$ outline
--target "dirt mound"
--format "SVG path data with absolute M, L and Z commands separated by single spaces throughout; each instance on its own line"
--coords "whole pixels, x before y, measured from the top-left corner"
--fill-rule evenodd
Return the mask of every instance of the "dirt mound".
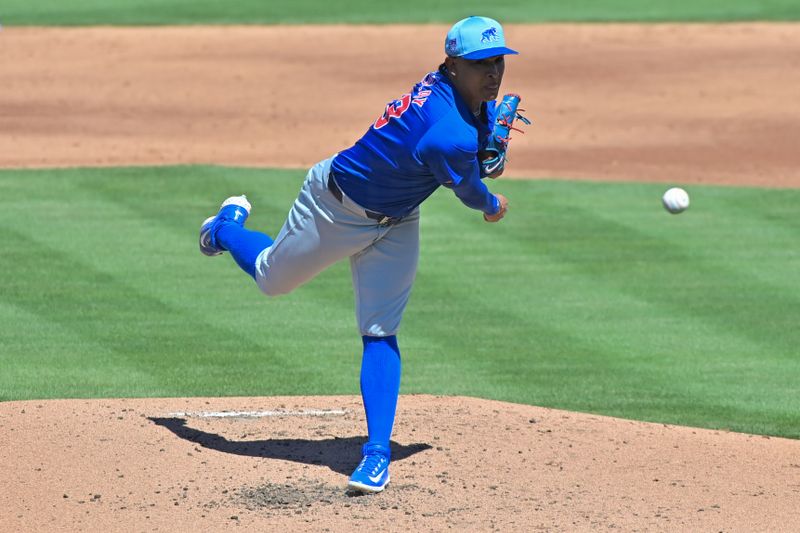
M 495 529 L 506 531 L 622 529 L 626 530 L 782 531 L 800 523 L 800 441 L 644 423 L 478 399 L 424 396 L 401 396 L 393 445 L 392 483 L 383 494 L 363 497 L 346 491 L 346 480 L 358 461 L 365 423 L 359 397 L 222 398 L 30 401 L 0 403 L 0 531 L 218 531 L 237 524 L 250 531 L 345 531 L 355 524 L 367 530 L 420 531 Z
M 214 163 L 234 165 L 306 167 L 352 144 L 383 110 L 387 101 L 399 96 L 443 59 L 442 43 L 446 25 L 361 27 L 325 26 L 134 28 L 5 28 L 0 34 L 0 69 L 5 74 L 0 89 L 0 167 Z M 679 183 L 710 182 L 714 183 L 800 186 L 800 153 L 795 144 L 800 135 L 800 24 L 668 25 L 508 25 L 507 38 L 523 55 L 509 58 L 503 92 L 518 92 L 535 125 L 514 140 L 507 176 L 645 180 Z

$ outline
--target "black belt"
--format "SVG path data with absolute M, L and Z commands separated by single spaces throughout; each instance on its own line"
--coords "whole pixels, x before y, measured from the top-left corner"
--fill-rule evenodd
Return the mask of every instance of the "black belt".
M 366 216 L 371 219 L 376 220 L 380 226 L 391 226 L 401 221 L 403 217 L 392 217 L 368 210 L 364 210 Z M 335 180 L 332 172 L 330 172 L 328 180 L 328 188 L 334 197 L 341 203 L 343 202 L 343 194 Z

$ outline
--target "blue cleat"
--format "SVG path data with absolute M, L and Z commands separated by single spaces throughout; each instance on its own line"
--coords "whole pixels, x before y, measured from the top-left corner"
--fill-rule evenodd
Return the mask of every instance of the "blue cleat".
M 385 487 L 390 481 L 390 477 L 388 468 L 390 460 L 390 450 L 386 447 L 379 444 L 374 444 L 366 443 L 362 448 L 363 459 L 351 476 L 348 484 L 350 488 L 364 492 L 375 493 L 383 491 Z
M 235 223 L 243 226 L 251 210 L 251 206 L 246 197 L 242 195 L 227 198 L 221 205 L 221 207 L 217 215 L 208 218 L 201 224 L 199 242 L 200 251 L 205 255 L 210 256 L 214 256 L 222 254 L 225 250 L 216 242 L 215 235 L 217 230 L 222 226 L 226 224 Z

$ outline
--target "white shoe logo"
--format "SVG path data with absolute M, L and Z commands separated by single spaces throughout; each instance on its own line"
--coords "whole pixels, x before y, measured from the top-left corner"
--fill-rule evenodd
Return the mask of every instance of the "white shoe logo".
M 234 221 L 238 220 L 239 216 L 242 215 L 242 212 L 237 208 L 235 212 Z
M 378 483 L 382 476 L 382 474 L 379 474 L 379 475 L 372 477 L 374 476 L 368 476 L 369 479 L 374 483 Z

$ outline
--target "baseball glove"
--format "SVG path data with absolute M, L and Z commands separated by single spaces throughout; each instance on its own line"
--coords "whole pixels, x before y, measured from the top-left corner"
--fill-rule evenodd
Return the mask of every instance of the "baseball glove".
M 530 120 L 519 113 L 518 107 L 521 97 L 516 94 L 506 94 L 502 99 L 501 103 L 497 106 L 495 122 L 486 149 L 481 154 L 481 177 L 494 176 L 499 176 L 504 168 L 511 130 L 523 133 L 520 129 L 513 127 L 514 121 L 518 119 L 527 125 L 531 124 Z

